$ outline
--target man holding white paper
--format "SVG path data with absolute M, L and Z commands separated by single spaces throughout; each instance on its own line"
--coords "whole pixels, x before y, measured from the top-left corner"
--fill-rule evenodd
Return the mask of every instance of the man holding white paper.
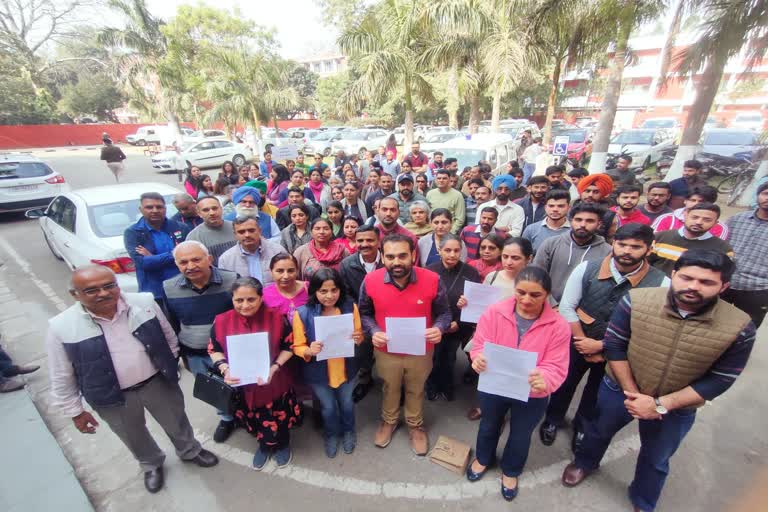
M 437 274 L 426 269 L 413 267 L 416 260 L 415 245 L 410 237 L 400 234 L 386 235 L 382 243 L 383 268 L 370 273 L 366 276 L 360 290 L 359 307 L 364 330 L 371 336 L 375 350 L 376 366 L 383 383 L 382 420 L 375 436 L 375 445 L 383 449 L 389 444 L 399 422 L 401 390 L 405 386 L 405 418 L 409 429 L 412 450 L 418 455 L 426 455 L 428 448 L 428 437 L 423 428 L 423 418 L 424 386 L 432 368 L 433 345 L 441 341 L 443 333 L 450 329 L 451 313 L 445 291 Z M 415 326 L 407 324 L 424 321 L 421 341 L 411 335 Z M 395 336 L 389 330 L 394 327 L 395 333 L 405 333 L 406 340 L 400 336 L 394 341 Z M 401 352 L 389 352 L 391 341 Z M 408 345 L 407 353 L 402 353 L 404 341 Z M 416 351 L 425 355 L 415 355 Z
M 544 414 L 549 396 L 561 385 L 567 374 L 569 358 L 570 328 L 566 321 L 547 304 L 552 285 L 549 275 L 541 267 L 527 266 L 515 278 L 515 296 L 491 306 L 480 317 L 475 334 L 471 354 L 473 369 L 480 374 L 478 397 L 482 415 L 477 438 L 476 459 L 467 468 L 467 479 L 472 482 L 479 480 L 494 462 L 502 424 L 508 411 L 510 415 L 509 436 L 499 465 L 502 471 L 501 494 L 509 502 L 518 494 L 518 479 L 526 463 L 532 433 Z

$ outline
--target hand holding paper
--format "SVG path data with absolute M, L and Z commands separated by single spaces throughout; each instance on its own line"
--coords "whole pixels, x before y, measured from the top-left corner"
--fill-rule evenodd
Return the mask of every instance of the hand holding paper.
M 535 368 L 538 357 L 537 353 L 506 347 L 487 341 L 482 352 L 486 363 L 486 370 L 481 373 L 478 383 L 478 391 L 515 399 L 526 402 L 535 383 L 540 388 L 533 391 L 542 391 L 546 389 L 546 385 L 540 373 Z
M 386 318 L 386 329 L 387 347 L 388 351 L 392 353 L 416 355 L 426 355 L 426 317 L 420 317 L 412 318 L 392 317 Z M 442 338 L 439 329 L 435 329 L 438 334 L 431 334 L 433 340 L 437 337 L 437 343 Z
M 314 318 L 315 326 L 315 331 L 321 350 L 315 354 L 318 361 L 336 358 L 354 357 L 354 321 L 352 313 L 334 316 L 318 316 Z
M 270 378 L 270 357 L 268 333 L 250 333 L 252 334 L 235 335 L 226 337 L 228 359 L 230 364 L 229 377 L 235 386 L 239 386 L 258 383 L 259 380 L 268 382 Z
M 477 323 L 483 312 L 491 305 L 503 299 L 503 289 L 493 286 L 474 283 L 467 281 L 464 286 L 464 294 L 462 297 L 464 305 L 462 308 L 460 320 L 464 322 L 473 323 Z

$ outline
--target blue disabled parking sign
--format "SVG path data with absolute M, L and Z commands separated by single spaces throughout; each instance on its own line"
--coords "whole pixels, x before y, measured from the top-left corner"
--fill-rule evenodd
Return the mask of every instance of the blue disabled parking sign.
M 567 151 L 569 140 L 569 136 L 556 136 L 554 139 L 553 156 L 567 156 Z

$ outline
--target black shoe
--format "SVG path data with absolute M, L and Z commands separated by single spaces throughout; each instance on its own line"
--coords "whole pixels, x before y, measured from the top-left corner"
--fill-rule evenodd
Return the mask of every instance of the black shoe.
M 551 446 L 554 442 L 556 438 L 557 434 L 557 427 L 555 424 L 544 421 L 541 425 L 539 430 L 540 438 L 542 442 L 545 446 Z
M 229 421 L 221 420 L 218 425 L 215 431 L 213 436 L 213 440 L 217 443 L 222 443 L 226 441 L 230 436 L 235 428 L 235 421 Z
M 513 488 L 507 488 L 502 481 L 501 488 L 501 493 L 503 497 L 506 501 L 512 501 L 517 497 L 519 489 L 519 483 Z
M 184 460 L 186 462 L 193 463 L 201 467 L 206 468 L 216 466 L 219 462 L 217 456 L 211 452 L 204 449 L 202 449 L 197 456 L 191 459 Z
M 573 435 L 571 445 L 572 451 L 575 455 L 582 447 L 584 441 L 585 435 L 584 433 L 578 430 L 574 430 L 574 434 Z
M 12 377 L 14 376 L 30 374 L 40 369 L 40 365 L 12 365 L 5 374 L 6 377 Z
M 451 402 L 455 400 L 455 392 L 452 390 L 448 391 L 446 391 L 441 394 L 446 401 Z
M 487 471 L 487 468 L 481 472 L 476 472 L 472 470 L 472 466 L 473 462 L 469 462 L 471 463 L 467 466 L 466 475 L 467 480 L 471 482 L 475 482 L 481 479 Z
M 368 394 L 374 383 L 370 381 L 365 383 L 360 383 L 354 388 L 352 396 L 355 403 L 360 402 Z
M 432 389 L 428 389 L 427 391 L 426 389 L 426 397 L 428 401 L 433 401 L 437 400 L 439 396 L 438 392 Z
M 164 474 L 163 469 L 164 468 L 160 467 L 153 470 L 144 473 L 144 485 L 148 492 L 152 493 L 156 493 L 161 490 L 164 484 Z

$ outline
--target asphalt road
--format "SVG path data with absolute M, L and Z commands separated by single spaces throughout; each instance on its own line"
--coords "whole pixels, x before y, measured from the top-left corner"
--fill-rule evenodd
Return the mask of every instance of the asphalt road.
M 291 467 L 280 471 L 270 464 L 261 474 L 248 469 L 256 442 L 240 430 L 223 446 L 209 440 L 218 420 L 210 408 L 192 397 L 190 375 L 183 376 L 189 416 L 200 437 L 223 460 L 217 468 L 205 470 L 180 463 L 168 441 L 151 419 L 150 426 L 168 455 L 166 488 L 156 496 L 146 494 L 138 467 L 123 446 L 104 425 L 94 436 L 79 435 L 67 418 L 61 418 L 49 404 L 47 375 L 40 371 L 28 380 L 33 398 L 97 509 L 107 511 L 161 510 L 166 511 L 242 511 L 257 509 L 330 511 L 349 510 L 458 511 L 522 509 L 601 511 L 632 510 L 625 496 L 639 445 L 636 425 L 630 425 L 614 441 L 600 472 L 576 489 L 565 489 L 558 481 L 563 468 L 570 458 L 568 430 L 563 430 L 554 446 L 546 448 L 534 437 L 526 471 L 521 477 L 521 494 L 511 506 L 500 498 L 498 470 L 492 470 L 481 482 L 470 484 L 464 478 L 410 453 L 406 429 L 400 428 L 388 449 L 378 450 L 372 443 L 381 398 L 377 389 L 357 407 L 359 443 L 355 454 L 330 460 L 324 457 L 321 438 L 309 419 L 293 433 L 294 461 Z M 762 329 L 747 371 L 726 395 L 699 411 L 696 424 L 672 462 L 672 469 L 658 510 L 723 511 L 740 498 L 768 459 L 768 439 L 765 434 L 768 403 L 766 331 Z M 45 366 L 44 336 L 46 319 L 71 303 L 66 291 L 69 273 L 64 264 L 54 259 L 43 240 L 37 222 L 18 215 L 0 216 L 0 287 L 7 287 L 10 295 L 17 298 L 18 314 L 1 324 L 9 350 L 19 362 L 37 361 Z M 472 403 L 474 391 L 461 385 L 456 402 L 427 403 L 426 420 L 432 444 L 441 433 L 474 445 L 478 424 L 465 420 L 464 413 Z M 112 176 L 98 158 L 96 149 L 39 153 L 75 188 L 113 183 Z M 125 181 L 177 183 L 176 176 L 153 171 L 139 150 L 129 150 Z M 460 358 L 457 373 L 463 371 L 466 359 Z

